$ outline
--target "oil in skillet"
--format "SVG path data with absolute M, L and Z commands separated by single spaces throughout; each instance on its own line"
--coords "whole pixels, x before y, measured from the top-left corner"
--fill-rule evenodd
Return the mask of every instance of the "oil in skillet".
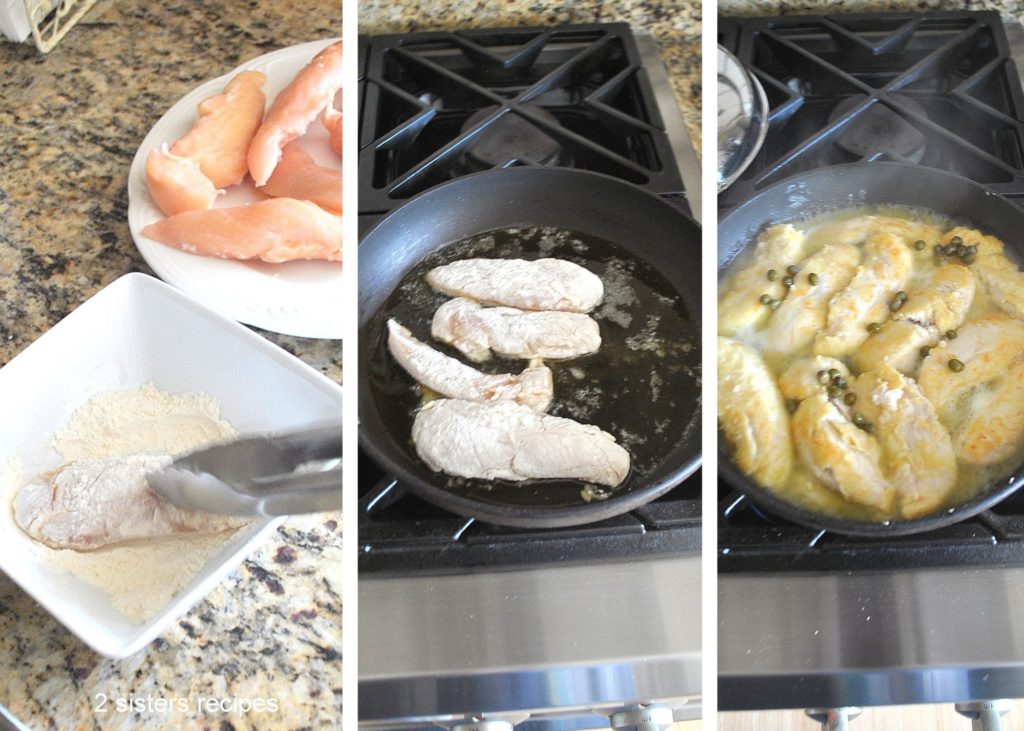
M 409 272 L 382 307 L 372 330 L 377 334 L 370 363 L 369 384 L 395 444 L 404 445 L 422 467 L 423 477 L 456 493 L 490 502 L 571 506 L 610 494 L 607 488 L 586 486 L 574 480 L 487 481 L 449 477 L 433 473 L 416 457 L 410 434 L 415 413 L 422 403 L 421 389 L 394 361 L 387 349 L 385 321 L 394 317 L 421 340 L 464 362 L 469 362 L 455 349 L 435 341 L 429 332 L 433 314 L 449 297 L 434 290 L 424 280 L 428 270 L 464 258 L 561 258 L 580 264 L 601 277 L 605 290 L 604 300 L 591 315 L 598 321 L 603 343 L 598 353 L 565 361 L 544 361 L 553 370 L 555 399 L 548 413 L 595 425 L 612 434 L 631 455 L 632 471 L 617 491 L 639 487 L 693 426 L 700 392 L 700 361 L 698 329 L 669 283 L 649 264 L 598 238 L 553 228 L 517 228 L 487 232 L 450 245 L 427 257 Z M 495 358 L 472 366 L 489 373 L 518 373 L 528 366 L 528 360 Z

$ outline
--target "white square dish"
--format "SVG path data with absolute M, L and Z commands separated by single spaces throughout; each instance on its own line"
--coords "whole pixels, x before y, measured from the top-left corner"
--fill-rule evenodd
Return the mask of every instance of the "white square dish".
M 99 393 L 137 388 L 149 382 L 165 392 L 201 391 L 220 402 L 222 417 L 241 433 L 279 431 L 337 417 L 342 411 L 342 389 L 322 374 L 250 330 L 211 311 L 166 284 L 143 274 L 128 274 L 98 292 L 0 369 L 0 400 L 5 418 L 0 419 L 0 459 L 17 458 L 25 475 L 34 475 L 60 465 L 61 457 L 50 445 L 54 434 L 86 400 Z M 106 657 L 123 658 L 140 650 L 211 590 L 276 528 L 282 519 L 258 521 L 234 533 L 193 579 L 157 613 L 138 624 L 114 609 L 106 593 L 40 558 L 33 550 L 32 540 L 6 520 L 0 535 L 0 569 L 85 643 Z

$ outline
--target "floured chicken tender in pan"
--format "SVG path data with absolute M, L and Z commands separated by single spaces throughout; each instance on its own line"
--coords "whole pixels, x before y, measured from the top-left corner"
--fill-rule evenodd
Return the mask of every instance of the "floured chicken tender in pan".
M 1024 275 L 997 238 L 970 228 L 956 227 L 928 212 L 894 209 L 835 212 L 803 223 L 770 227 L 748 253 L 739 257 L 721 283 L 719 301 L 719 371 L 719 421 L 738 467 L 764 488 L 815 512 L 868 521 L 917 518 L 969 501 L 1018 467 L 1024 458 Z
M 62 549 L 89 550 L 129 541 L 196 532 L 215 533 L 242 526 L 246 520 L 180 509 L 161 500 L 150 488 L 146 480 L 146 473 L 163 467 L 173 461 L 167 456 L 133 456 L 120 458 L 85 460 L 70 463 L 53 472 L 45 474 L 22 488 L 15 497 L 13 505 L 15 521 L 31 537 L 53 548 Z
M 416 415 L 412 431 L 413 440 L 418 454 L 434 470 L 461 477 L 520 481 L 537 478 L 559 478 L 574 479 L 615 487 L 622 483 L 629 471 L 630 457 L 613 436 L 595 426 L 582 424 L 570 419 L 541 414 L 511 401 L 480 403 L 449 399 L 439 399 L 426 404 Z
M 562 259 L 546 258 L 534 260 L 512 259 L 479 259 L 460 260 L 432 269 L 426 276 L 427 282 L 437 290 L 455 297 L 463 297 L 487 304 L 508 306 L 526 310 L 586 313 L 593 309 L 602 299 L 604 292 L 603 283 L 599 277 L 580 265 Z
M 553 399 L 553 377 L 550 369 L 544 366 L 528 368 L 518 375 L 506 374 L 497 375 L 485 374 L 442 353 L 413 337 L 408 329 L 393 320 L 388 323 L 389 334 L 388 347 L 393 357 L 415 380 L 441 394 L 454 398 L 475 401 L 511 400 L 538 411 L 545 411 Z
M 477 362 L 490 359 L 491 351 L 505 357 L 522 358 L 569 359 L 595 352 L 600 348 L 601 340 L 598 322 L 585 314 L 565 312 L 531 312 L 508 307 L 486 307 L 465 298 L 455 298 L 439 307 L 432 320 L 431 334 L 436 340 L 453 345 L 471 360 Z

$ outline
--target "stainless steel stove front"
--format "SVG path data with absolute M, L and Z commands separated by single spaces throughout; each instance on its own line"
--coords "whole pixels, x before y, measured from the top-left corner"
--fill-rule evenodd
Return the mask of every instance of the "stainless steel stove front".
M 467 715 L 548 715 L 554 712 L 582 715 L 587 709 L 657 701 L 683 701 L 699 709 L 701 673 L 700 558 L 696 555 L 596 565 L 551 566 L 529 570 L 448 576 L 412 576 L 360 580 L 359 708 L 361 721 L 380 727 L 408 727 L 409 723 L 454 721 Z
M 361 727 L 405 729 L 457 725 L 476 718 L 515 725 L 519 730 L 609 727 L 612 714 L 629 712 L 632 704 L 657 703 L 672 710 L 676 720 L 699 719 L 701 684 L 700 555 L 694 554 L 629 562 L 541 567 L 524 570 L 444 576 L 359 577 L 359 711 Z M 700 167 L 654 38 L 641 30 L 634 34 L 696 218 L 700 215 Z

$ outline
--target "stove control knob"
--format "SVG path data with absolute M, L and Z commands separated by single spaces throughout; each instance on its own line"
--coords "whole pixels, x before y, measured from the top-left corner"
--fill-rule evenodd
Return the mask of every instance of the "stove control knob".
M 665 706 L 652 705 L 637 707 L 615 713 L 610 716 L 610 725 L 612 729 L 627 731 L 666 731 L 674 722 L 672 709 Z
M 805 710 L 808 716 L 821 724 L 822 731 L 847 731 L 850 727 L 850 721 L 862 713 L 861 707 L 852 707 L 826 708 L 814 708 Z
M 507 721 L 496 719 L 488 719 L 486 720 L 477 720 L 469 721 L 457 724 L 450 727 L 450 731 L 513 731 L 514 727 L 513 723 Z

